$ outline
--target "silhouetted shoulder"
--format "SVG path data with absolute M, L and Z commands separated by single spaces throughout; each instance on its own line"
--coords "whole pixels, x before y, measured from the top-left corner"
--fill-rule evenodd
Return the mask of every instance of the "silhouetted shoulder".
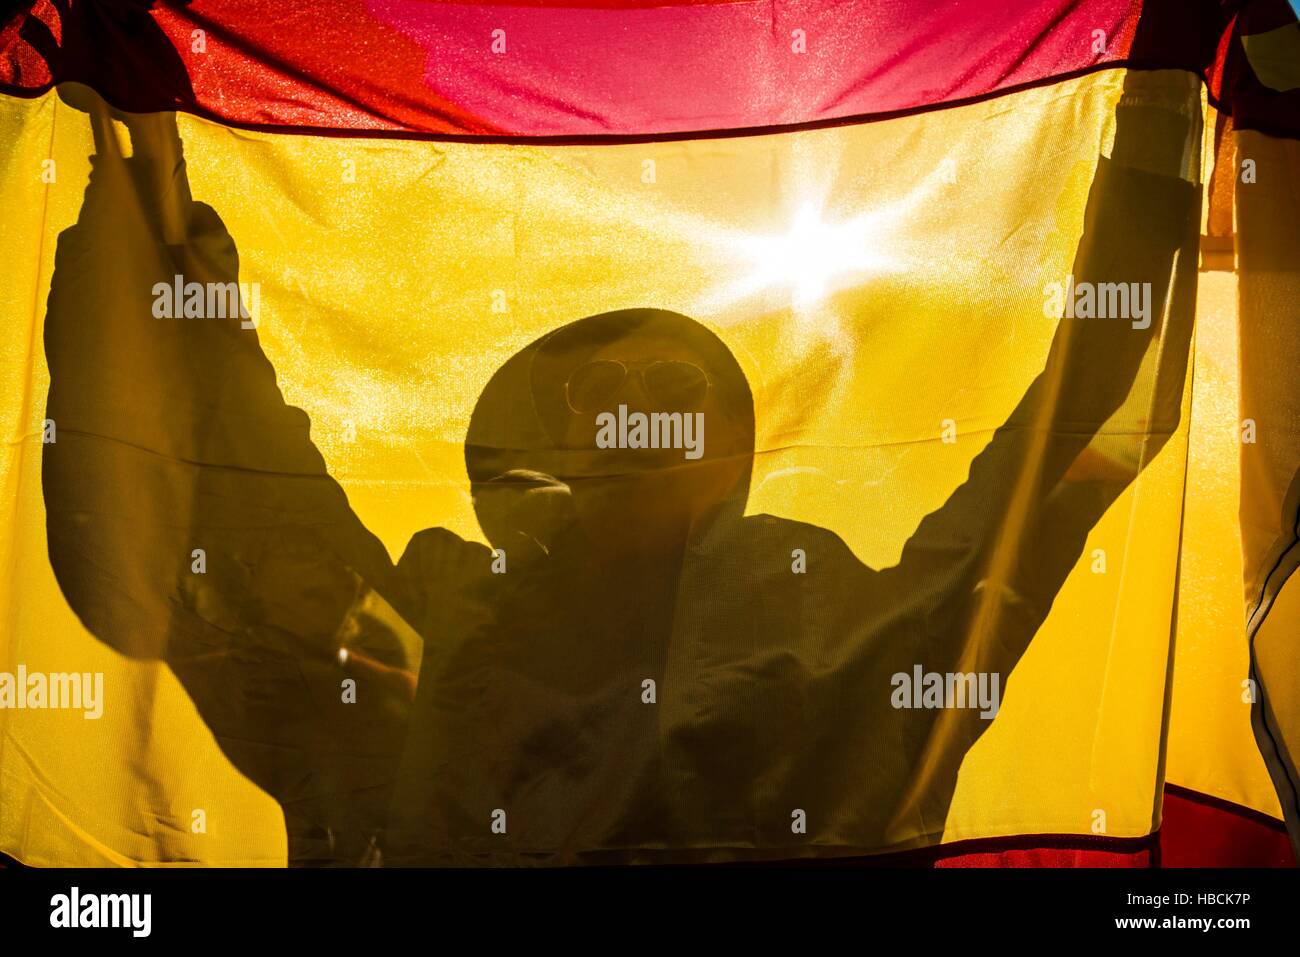
M 734 671 L 736 679 L 749 682 L 757 672 L 769 675 L 763 680 L 801 685 L 809 674 L 822 672 L 829 661 L 843 657 L 847 645 L 864 640 L 864 614 L 878 607 L 878 574 L 859 560 L 836 533 L 816 525 L 762 514 L 716 524 L 693 543 L 679 591 L 678 647 L 701 647 L 714 667 Z M 805 674 L 802 678 L 772 676 L 789 668 Z M 694 674 L 699 677 L 701 665 L 695 661 Z
M 862 563 L 839 535 L 831 530 L 817 525 L 762 513 L 744 517 L 740 523 L 742 535 L 751 548 L 763 555 L 782 562 L 794 573 L 809 573 L 816 565 L 827 571 L 834 569 L 857 575 L 871 574 L 874 570 Z

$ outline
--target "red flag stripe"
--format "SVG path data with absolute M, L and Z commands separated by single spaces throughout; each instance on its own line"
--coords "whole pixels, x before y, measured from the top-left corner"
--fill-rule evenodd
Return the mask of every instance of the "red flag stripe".
M 199 0 L 183 6 L 164 3 L 143 14 L 138 3 L 37 0 L 0 30 L 0 91 L 33 95 L 64 79 L 87 83 L 123 110 L 180 109 L 244 127 L 438 136 L 545 137 L 655 136 L 829 123 L 965 101 L 1107 66 L 1177 67 L 1204 73 L 1212 66 L 1223 17 L 1215 0 L 1013 0 L 979 2 L 792 0 L 616 7 L 610 2 L 559 7 L 432 3 L 421 0 Z M 1134 41 L 1139 14 L 1145 14 L 1141 41 Z

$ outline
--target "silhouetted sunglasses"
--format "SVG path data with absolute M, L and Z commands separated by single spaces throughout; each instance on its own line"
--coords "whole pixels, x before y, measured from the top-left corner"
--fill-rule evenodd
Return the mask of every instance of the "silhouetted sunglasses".
M 689 362 L 674 360 L 637 360 L 625 361 L 602 359 L 587 363 L 573 372 L 565 386 L 566 400 L 572 411 L 586 414 L 611 410 L 609 404 L 623 386 L 630 374 L 637 374 L 648 397 L 665 411 L 691 412 L 701 409 L 710 384 L 705 370 Z

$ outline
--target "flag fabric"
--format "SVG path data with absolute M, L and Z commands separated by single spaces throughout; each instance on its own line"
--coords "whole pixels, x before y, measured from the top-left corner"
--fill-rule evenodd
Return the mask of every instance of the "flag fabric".
M 912 856 L 950 864 L 1294 864 L 1282 821 L 1299 833 L 1300 674 L 1294 649 L 1300 442 L 1291 384 L 1296 305 L 1300 26 L 1286 2 L 1050 0 L 940 6 L 919 2 L 462 3 L 362 0 L 159 3 L 43 0 L 22 5 L 0 28 L 0 164 L 4 417 L 11 439 L 0 472 L 7 527 L 0 537 L 0 851 L 33 865 L 345 865 L 663 863 Z

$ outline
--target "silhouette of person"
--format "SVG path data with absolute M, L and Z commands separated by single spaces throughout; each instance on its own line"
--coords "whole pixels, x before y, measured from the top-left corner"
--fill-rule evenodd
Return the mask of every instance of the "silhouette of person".
M 1061 319 L 1045 368 L 944 505 L 922 521 L 893 568 L 867 568 L 830 529 L 745 511 L 755 448 L 755 407 L 745 375 L 721 338 L 678 312 L 642 307 L 586 317 L 552 331 L 517 353 L 490 378 L 474 410 L 464 448 L 476 513 L 490 548 L 436 528 L 416 533 L 396 565 L 355 515 L 310 438 L 308 416 L 285 403 L 254 330 L 234 319 L 153 319 L 155 282 L 238 280 L 237 250 L 215 211 L 191 198 L 174 114 L 124 115 L 70 84 L 60 95 L 89 114 L 97 151 L 78 222 L 60 236 L 44 331 L 51 378 L 47 412 L 59 430 L 42 463 L 50 559 L 66 599 L 92 634 L 127 655 L 169 663 L 230 761 L 283 806 L 291 864 L 467 864 L 735 860 L 866 853 L 939 841 L 963 757 L 989 723 L 976 708 L 896 709 L 891 678 L 902 671 L 1010 674 L 1080 555 L 1089 530 L 1177 428 L 1191 331 L 1199 187 L 1184 178 L 1199 116 L 1198 84 L 1187 74 L 1130 73 L 1110 157 L 1100 158 L 1074 269 L 1075 282 L 1150 282 L 1152 323 L 1144 330 L 1122 320 Z M 601 448 L 598 415 L 642 412 L 703 416 L 703 454 L 692 460 L 679 448 Z M 1103 451 L 1111 467 L 1089 469 L 1087 451 Z M 356 703 L 341 701 L 342 679 L 356 681 Z M 124 155 L 115 123 L 130 132 L 131 156 Z M 806 573 L 792 571 L 796 549 L 806 557 Z

